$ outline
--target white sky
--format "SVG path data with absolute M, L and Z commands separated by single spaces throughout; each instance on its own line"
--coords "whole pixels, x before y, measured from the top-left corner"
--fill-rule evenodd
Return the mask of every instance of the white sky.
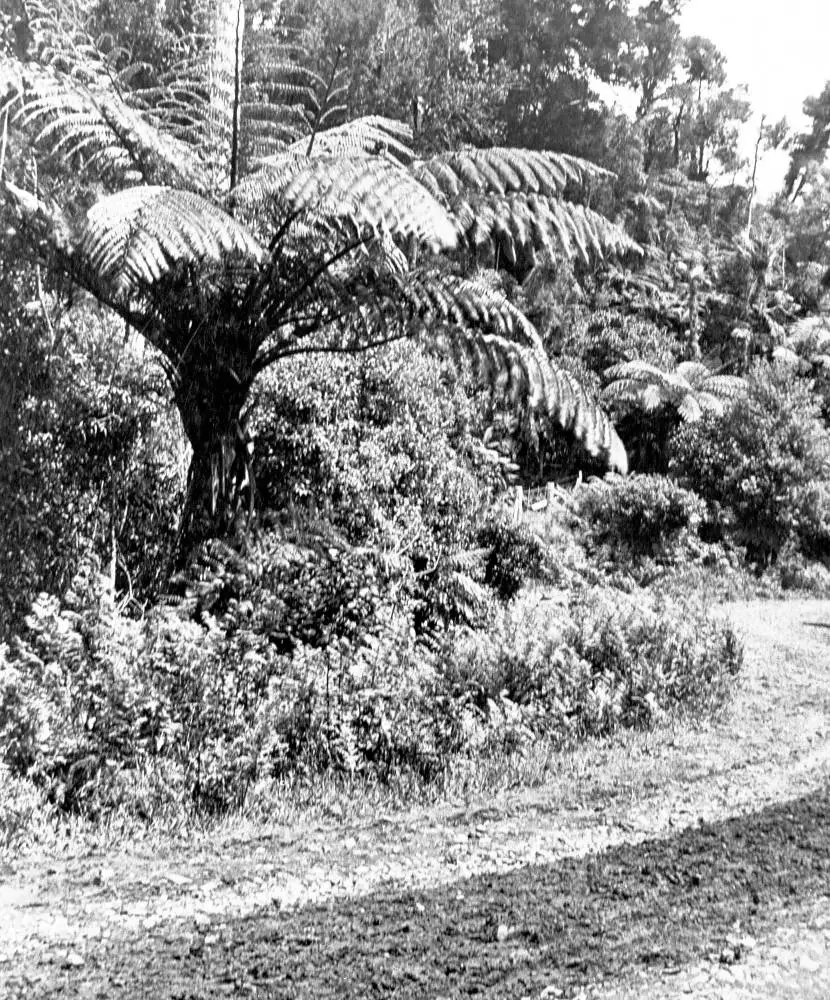
M 802 125 L 801 107 L 806 97 L 819 95 L 830 76 L 830 0 L 690 0 L 681 17 L 681 27 L 685 36 L 700 34 L 709 37 L 725 55 L 730 82 L 748 84 L 753 105 L 757 112 L 766 112 L 770 120 L 785 116 L 794 124 Z
M 806 121 L 801 111 L 805 97 L 819 95 L 830 78 L 830 0 L 690 0 L 681 16 L 681 28 L 685 36 L 697 34 L 710 38 L 726 56 L 728 79 L 731 84 L 747 83 L 755 115 L 744 139 L 746 156 L 752 151 L 759 115 L 764 112 L 771 122 L 785 116 L 795 129 L 804 128 Z M 768 153 L 761 165 L 759 184 L 762 194 L 770 194 L 780 183 L 787 164 L 787 154 Z

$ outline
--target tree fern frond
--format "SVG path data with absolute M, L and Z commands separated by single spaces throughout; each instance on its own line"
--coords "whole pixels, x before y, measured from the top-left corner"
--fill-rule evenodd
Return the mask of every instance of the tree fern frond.
M 362 153 L 368 155 L 382 153 L 404 164 L 412 161 L 413 153 L 411 148 L 412 132 L 410 127 L 397 120 L 377 115 L 368 115 L 320 132 L 315 136 L 314 155 L 353 155 Z M 308 145 L 307 140 L 298 140 L 287 152 L 305 153 Z
M 450 207 L 468 243 L 480 247 L 488 244 L 499 247 L 510 265 L 514 265 L 520 253 L 530 268 L 545 255 L 578 259 L 587 264 L 611 254 L 619 255 L 640 249 L 621 229 L 601 215 L 583 206 L 539 195 L 519 193 L 502 197 L 476 196 L 457 199 Z
M 747 383 L 743 377 L 730 375 L 709 375 L 701 387 L 708 393 L 713 394 L 721 399 L 731 400 L 745 395 L 747 390 Z
M 480 328 L 520 342 L 536 351 L 544 351 L 541 339 L 535 328 L 520 310 L 511 303 L 498 288 L 488 283 L 483 273 L 469 279 L 438 272 L 429 272 L 414 276 L 401 291 L 402 296 L 409 299 L 417 314 L 428 321 Z
M 722 397 L 709 390 L 702 390 L 694 394 L 695 398 L 699 403 L 702 410 L 714 413 L 719 416 L 723 415 L 726 408 L 726 404 L 729 400 Z
M 139 289 L 157 281 L 177 264 L 221 263 L 227 257 L 238 254 L 257 264 L 264 259 L 264 251 L 255 238 L 243 225 L 211 203 L 194 193 L 155 186 L 143 186 L 129 189 L 101 200 L 87 213 L 86 227 L 78 247 L 83 258 L 99 277 L 113 288 L 117 299 L 127 301 Z
M 17 123 L 41 129 L 37 140 L 65 157 L 79 151 L 94 155 L 114 173 L 136 172 L 146 183 L 162 183 L 201 192 L 205 190 L 205 180 L 201 165 L 187 145 L 153 125 L 143 114 L 131 107 L 115 91 L 103 89 L 94 90 L 42 70 L 27 67 L 21 75 L 22 89 L 18 93 L 20 104 L 16 114 Z
M 572 437 L 590 454 L 605 461 L 609 468 L 622 472 L 627 471 L 627 459 L 624 447 L 606 414 L 572 375 L 549 360 L 544 353 L 532 347 L 516 343 L 501 336 L 455 326 L 447 325 L 431 338 L 457 361 L 464 360 L 470 364 L 475 374 L 495 393 L 510 400 L 513 405 L 524 404 L 533 412 L 546 416 Z
M 640 360 L 619 362 L 607 368 L 604 373 L 605 378 L 613 380 L 628 379 L 642 383 L 656 381 L 660 384 L 665 384 L 667 376 L 666 372 L 654 365 Z
M 426 185 L 438 190 L 449 203 L 469 190 L 502 196 L 512 192 L 536 193 L 549 197 L 558 198 L 569 184 L 582 186 L 591 180 L 613 177 L 610 172 L 589 162 L 572 156 L 543 151 L 495 147 L 488 149 L 471 149 L 444 153 L 413 164 L 413 171 Z
M 677 374 L 687 381 L 690 385 L 695 387 L 700 386 L 711 377 L 711 373 L 708 367 L 700 361 L 685 361 L 678 364 L 675 370 Z
M 710 409 L 714 412 L 723 413 L 723 406 L 719 403 L 715 404 L 714 397 L 710 397 L 711 402 L 703 403 L 703 397 L 707 394 L 703 393 L 699 394 L 686 393 L 679 402 L 677 408 L 678 413 L 683 421 L 692 422 L 699 420 L 702 415 L 703 409 Z
M 601 393 L 603 401 L 636 407 L 647 412 L 655 410 L 665 405 L 675 408 L 682 420 L 693 421 L 700 419 L 704 410 L 722 415 L 726 404 L 746 391 L 746 382 L 738 376 L 712 375 L 706 365 L 695 361 L 681 362 L 673 372 L 666 372 L 648 363 L 640 361 L 626 361 L 614 365 L 605 370 L 605 376 L 612 380 Z
M 323 217 L 361 232 L 366 227 L 374 233 L 389 232 L 406 238 L 412 237 L 434 248 L 450 248 L 456 245 L 457 235 L 453 222 L 444 210 L 402 167 L 383 157 L 322 155 L 308 158 L 293 154 L 286 154 L 241 183 L 234 194 L 234 200 L 248 209 L 275 201 L 294 214 L 313 210 Z

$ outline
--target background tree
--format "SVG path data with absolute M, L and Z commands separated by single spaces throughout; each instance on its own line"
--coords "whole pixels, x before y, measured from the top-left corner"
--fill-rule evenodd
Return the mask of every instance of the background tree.
M 785 192 L 794 201 L 812 177 L 823 165 L 830 143 L 830 80 L 819 96 L 806 98 L 803 108 L 804 114 L 812 120 L 809 130 L 796 136 L 792 144 L 790 165 L 784 183 Z

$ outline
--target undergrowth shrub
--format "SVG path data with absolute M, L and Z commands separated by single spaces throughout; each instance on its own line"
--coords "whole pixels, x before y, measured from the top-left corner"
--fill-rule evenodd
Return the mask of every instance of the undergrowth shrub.
M 420 786 L 440 781 L 454 757 L 520 750 L 539 737 L 562 743 L 629 725 L 642 726 L 682 707 L 713 708 L 722 702 L 741 659 L 739 645 L 729 627 L 713 623 L 695 605 L 660 602 L 647 594 L 634 599 L 608 589 L 588 590 L 568 608 L 529 607 L 529 597 L 492 608 L 489 628 L 476 630 L 458 626 L 434 635 L 418 636 L 411 607 L 400 589 L 368 588 L 353 616 L 333 617 L 324 628 L 299 639 L 298 612 L 272 582 L 311 556 L 294 542 L 271 538 L 254 551 L 232 557 L 214 548 L 212 576 L 204 565 L 188 579 L 184 594 L 137 621 L 125 617 L 93 561 L 79 573 L 63 603 L 44 596 L 35 604 L 25 632 L 0 650 L 0 762 L 19 784 L 0 812 L 17 829 L 39 796 L 58 812 L 74 812 L 93 819 L 117 813 L 174 825 L 195 814 L 219 814 L 242 808 L 253 788 L 261 801 L 269 782 L 335 773 L 378 782 L 413 781 Z
M 685 535 L 696 530 L 702 520 L 704 505 L 696 495 L 665 476 L 655 475 L 632 475 L 592 481 L 581 487 L 577 494 L 577 509 L 587 525 L 589 546 L 603 549 L 614 561 L 647 558 L 671 559 L 672 551 Z
M 680 358 L 680 345 L 667 331 L 650 320 L 610 308 L 592 310 L 575 318 L 565 331 L 559 347 L 562 354 L 580 358 L 587 369 L 599 376 L 609 367 L 620 362 L 637 360 L 647 362 L 663 369 L 673 369 Z
M 734 678 L 742 664 L 742 646 L 732 626 L 710 616 L 703 607 L 690 601 L 671 602 L 642 593 L 633 598 L 609 588 L 593 587 L 575 599 L 569 608 L 552 613 L 541 603 L 534 608 L 519 604 L 499 612 L 488 632 L 462 632 L 449 635 L 441 654 L 441 675 L 454 699 L 475 715 L 467 727 L 478 734 L 477 741 L 491 746 L 495 738 L 503 748 L 516 749 L 542 733 L 558 742 L 609 734 L 621 727 L 644 727 L 672 712 L 715 710 L 728 698 Z
M 523 524 L 515 525 L 504 519 L 498 519 L 485 524 L 478 532 L 475 542 L 487 550 L 484 572 L 484 582 L 494 589 L 500 598 L 505 601 L 512 599 L 526 582 L 539 578 L 543 573 L 545 565 L 545 545 Z
M 354 544 L 375 543 L 386 545 L 404 539 L 409 549 L 431 555 L 436 546 L 464 545 L 470 540 L 493 487 L 483 467 L 476 467 L 473 431 L 481 430 L 479 413 L 455 374 L 408 341 L 377 352 L 339 358 L 300 356 L 281 368 L 278 376 L 266 373 L 257 384 L 251 427 L 257 438 L 256 479 L 262 505 L 276 508 L 323 509 L 332 524 Z
M 763 567 L 775 562 L 780 551 L 790 542 L 814 558 L 830 559 L 830 434 L 819 419 L 819 408 L 808 384 L 784 366 L 759 364 L 749 373 L 747 395 L 737 400 L 725 418 L 706 413 L 701 421 L 680 428 L 672 443 L 674 468 L 684 483 L 708 501 L 713 530 L 732 534 L 746 549 L 749 559 Z
M 774 568 L 783 591 L 799 591 L 823 598 L 830 598 L 830 567 L 805 557 L 803 553 L 788 546 L 781 552 Z
M 92 308 L 79 304 L 61 318 L 52 336 L 26 308 L 13 304 L 27 281 L 27 269 L 0 269 L 0 298 L 9 305 L 8 315 L 0 316 L 0 525 L 0 639 L 11 635 L 21 624 L 38 592 L 61 593 L 69 584 L 81 560 L 94 553 L 110 570 L 118 587 L 142 602 L 158 596 L 175 543 L 178 514 L 184 493 L 183 436 L 160 366 Z
M 589 664 L 598 681 L 594 704 L 595 717 L 613 727 L 617 725 L 637 726 L 649 723 L 666 711 L 715 711 L 728 697 L 743 661 L 743 646 L 732 624 L 711 615 L 704 606 L 693 599 L 646 598 L 641 594 L 623 599 L 615 590 L 594 588 L 578 598 L 570 610 L 573 624 L 567 638 L 578 656 Z

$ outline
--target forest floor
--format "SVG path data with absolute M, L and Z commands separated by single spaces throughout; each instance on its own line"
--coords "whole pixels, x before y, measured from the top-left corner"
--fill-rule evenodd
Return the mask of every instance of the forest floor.
M 830 995 L 830 601 L 764 602 L 724 606 L 745 636 L 747 660 L 739 691 L 725 716 L 702 727 L 682 725 L 594 745 L 563 756 L 562 768 L 541 785 L 392 815 L 256 830 L 232 827 L 190 841 L 131 842 L 118 849 L 23 854 L 0 867 L 0 997 L 165 998 L 217 997 L 332 998 L 584 997 L 624 1000 L 668 998 L 826 998 Z

